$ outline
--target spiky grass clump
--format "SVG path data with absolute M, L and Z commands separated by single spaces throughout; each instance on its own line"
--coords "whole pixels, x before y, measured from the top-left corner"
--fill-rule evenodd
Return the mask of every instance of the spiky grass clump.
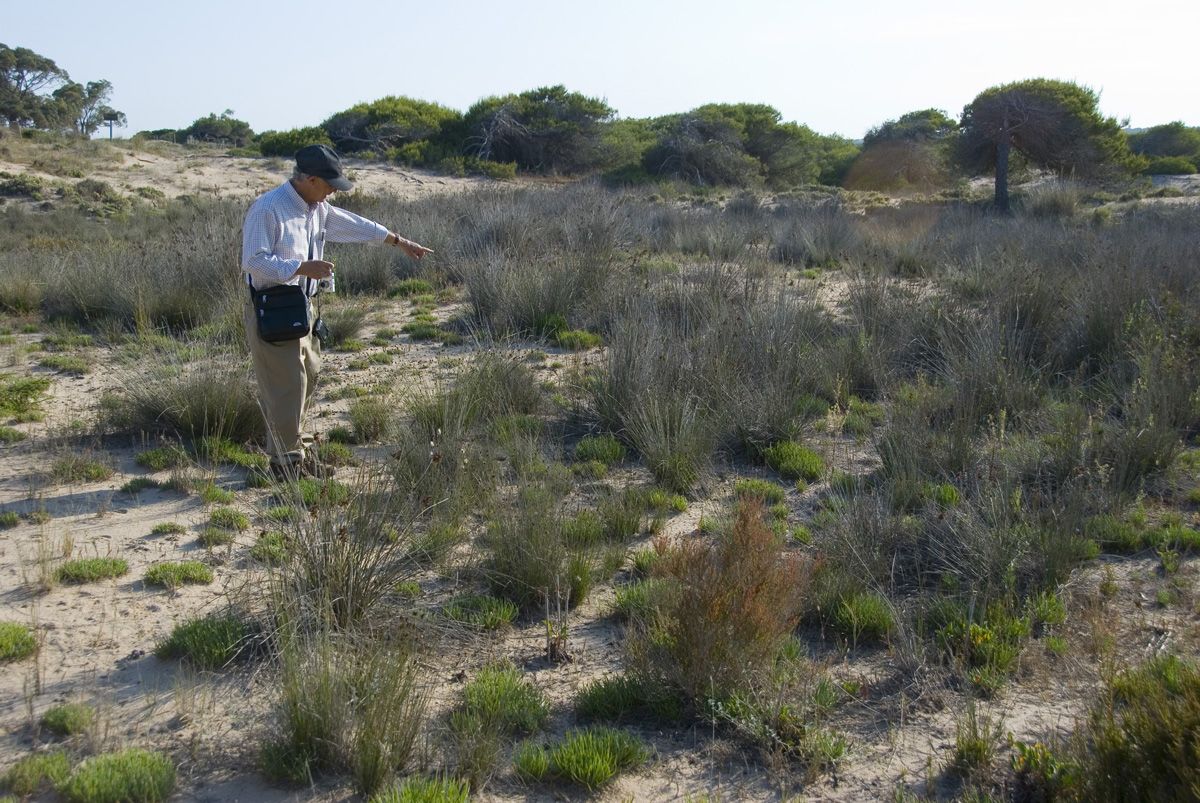
M 230 613 L 198 618 L 177 625 L 169 636 L 156 647 L 155 654 L 162 659 L 181 659 L 201 669 L 220 669 L 249 652 L 254 631 L 242 617 Z
M 37 642 L 34 635 L 27 626 L 12 622 L 0 622 L 0 663 L 17 660 L 32 654 L 37 649 Z
M 213 582 L 213 573 L 209 567 L 198 561 L 159 563 L 149 568 L 144 575 L 144 582 L 148 585 L 154 585 L 163 586 L 169 589 L 174 589 L 186 584 L 207 584 Z
M 607 677 L 593 682 L 584 687 L 575 698 L 574 706 L 576 717 L 582 721 L 594 721 L 614 723 L 640 719 L 653 719 L 666 722 L 678 720 L 683 715 L 682 701 L 665 690 L 654 686 L 645 679 L 624 674 Z
M 90 727 L 95 719 L 95 711 L 91 706 L 81 703 L 66 703 L 51 707 L 43 715 L 40 721 L 41 726 L 58 736 L 67 737 L 83 733 Z
M 78 584 L 120 577 L 128 572 L 128 563 L 124 559 L 107 557 L 72 559 L 59 567 L 56 573 L 57 579 L 61 582 Z
M 542 693 L 509 664 L 486 667 L 464 690 L 464 704 L 452 713 L 450 719 L 451 738 L 459 774 L 469 779 L 478 788 L 484 785 L 496 768 L 505 742 L 515 734 L 530 733 L 542 727 L 549 715 L 549 707 Z
M 249 528 L 250 524 L 249 518 L 243 513 L 233 508 L 223 507 L 212 511 L 208 523 L 213 527 L 229 530 L 243 531 Z
M 411 760 L 422 724 L 426 699 L 418 687 L 417 665 L 410 652 L 395 645 L 385 645 L 370 639 L 342 638 L 326 632 L 313 634 L 284 634 L 279 707 L 280 735 L 263 748 L 264 770 L 273 778 L 306 784 L 319 773 L 335 771 L 350 772 L 359 791 L 368 796 L 385 786 L 396 772 L 403 772 Z
M 429 778 L 413 776 L 406 779 L 399 785 L 371 797 L 368 803 L 468 803 L 470 787 L 469 781 L 447 778 Z
M 517 773 L 528 780 L 537 781 L 553 778 L 582 786 L 593 791 L 605 786 L 622 771 L 642 764 L 650 757 L 650 750 L 639 738 L 630 733 L 606 727 L 593 727 L 587 729 L 570 731 L 561 741 L 547 748 L 528 742 L 519 747 L 514 756 Z
M 166 800 L 175 788 L 176 772 L 173 763 L 164 754 L 131 748 L 116 753 L 104 754 L 87 759 L 79 765 L 59 788 L 60 793 L 71 803 L 124 803 L 129 800 L 144 803 L 155 803 Z

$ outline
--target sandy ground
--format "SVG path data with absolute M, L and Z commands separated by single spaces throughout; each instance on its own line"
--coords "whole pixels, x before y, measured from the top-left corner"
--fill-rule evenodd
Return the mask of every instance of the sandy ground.
M 38 656 L 5 666 L 0 676 L 0 772 L 40 742 L 33 723 L 52 705 L 69 700 L 87 700 L 100 709 L 100 724 L 89 737 L 91 749 L 135 744 L 169 751 L 180 767 L 179 801 L 351 800 L 355 797 L 344 783 L 292 791 L 270 787 L 255 769 L 255 755 L 266 734 L 274 696 L 270 672 L 262 667 L 199 675 L 152 656 L 154 647 L 177 623 L 254 593 L 259 571 L 247 551 L 261 528 L 268 491 L 245 489 L 243 471 L 219 468 L 196 469 L 236 493 L 235 506 L 252 516 L 253 526 L 228 547 L 204 549 L 195 534 L 212 509 L 195 495 L 152 489 L 132 496 L 117 491 L 130 478 L 151 475 L 133 461 L 143 443 L 96 443 L 95 455 L 117 470 L 109 481 L 54 485 L 45 473 L 55 458 L 80 447 L 73 432 L 94 422 L 101 392 L 129 379 L 129 368 L 109 365 L 82 378 L 48 373 L 25 348 L 43 337 L 37 333 L 16 335 L 16 342 L 0 349 L 5 372 L 50 375 L 53 381 L 45 422 L 16 425 L 30 436 L 22 443 L 0 447 L 0 511 L 48 512 L 48 519 L 0 531 L 0 620 L 28 623 L 42 640 Z M 952 796 L 957 782 L 943 772 L 953 752 L 962 696 L 944 683 L 936 667 L 906 668 L 900 647 L 857 649 L 813 641 L 813 662 L 836 678 L 860 682 L 861 692 L 840 704 L 829 724 L 849 736 L 852 752 L 837 770 L 806 786 L 792 773 L 772 769 L 742 747 L 699 727 L 642 732 L 656 746 L 655 760 L 596 796 L 602 800 L 776 800 L 794 795 L 813 800 L 892 800 L 896 789 Z M 1153 556 L 1112 561 L 1109 565 L 1121 591 L 1109 600 L 1098 595 L 1105 568 L 1092 565 L 1071 582 L 1067 657 L 1055 657 L 1031 643 L 1016 679 L 983 708 L 1017 739 L 1032 741 L 1070 732 L 1098 685 L 1097 644 L 1110 639 L 1120 660 L 1145 657 L 1176 645 L 1200 642 L 1200 620 L 1195 607 L 1160 608 L 1152 602 L 1161 580 Z M 503 635 L 455 642 L 429 658 L 426 675 L 436 713 L 453 705 L 471 671 L 500 656 L 523 668 L 554 704 L 553 732 L 570 726 L 570 700 L 585 683 L 620 668 L 621 628 L 610 615 L 613 591 L 605 586 L 571 616 L 571 663 L 550 666 L 543 658 L 544 631 L 540 622 L 528 622 Z M 285 163 L 217 156 L 182 158 L 131 151 L 95 176 L 122 188 L 155 187 L 170 195 L 199 192 L 254 195 L 287 177 Z M 352 372 L 348 362 L 386 347 L 373 346 L 361 354 L 328 353 L 315 427 L 320 432 L 344 421 L 347 402 L 328 398 L 342 384 L 408 386 L 450 376 L 470 349 L 410 342 L 405 336 L 387 348 L 394 362 Z M 361 189 L 406 195 L 467 189 L 479 181 L 436 177 L 391 167 L 351 165 Z M 67 556 L 124 556 L 131 571 L 117 579 L 77 587 L 47 582 L 55 567 Z M 146 587 L 140 578 L 154 562 L 199 559 L 214 568 L 215 582 L 171 592 Z M 668 537 L 687 537 L 703 515 L 727 499 L 733 477 L 714 479 L 712 498 L 667 521 Z M 823 446 L 842 470 L 865 472 L 874 461 L 869 449 L 852 439 L 832 436 Z M 482 800 L 562 799 L 562 792 L 529 790 L 515 784 L 503 769 Z M 364 332 L 364 341 L 382 327 L 397 328 L 412 316 L 406 301 L 382 303 Z M 431 573 L 420 578 L 423 599 L 442 599 L 456 592 L 457 577 Z M 787 499 L 797 522 L 812 516 L 820 483 Z M 539 369 L 549 378 L 582 357 L 553 351 Z M 826 282 L 816 291 L 822 303 L 837 306 L 845 287 Z M 1200 563 L 1192 558 L 1179 571 L 1196 593 Z M 183 534 L 156 536 L 150 530 L 163 521 L 185 525 Z M 450 302 L 437 311 L 444 320 L 459 309 Z

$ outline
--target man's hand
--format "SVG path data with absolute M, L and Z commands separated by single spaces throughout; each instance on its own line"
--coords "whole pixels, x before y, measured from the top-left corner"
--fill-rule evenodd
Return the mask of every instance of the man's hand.
M 418 260 L 427 254 L 433 253 L 432 249 L 427 248 L 415 242 L 403 238 L 396 234 L 390 233 L 384 241 L 387 243 L 398 247 L 406 253 L 410 257 Z
M 302 262 L 294 275 L 301 276 L 311 279 L 318 280 L 330 277 L 333 273 L 334 263 L 323 260 L 311 260 Z

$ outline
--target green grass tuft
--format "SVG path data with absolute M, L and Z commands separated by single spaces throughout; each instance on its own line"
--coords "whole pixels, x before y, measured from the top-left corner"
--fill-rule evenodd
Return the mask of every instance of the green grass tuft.
M 144 582 L 148 585 L 156 585 L 174 589 L 186 584 L 207 584 L 213 582 L 213 573 L 209 567 L 198 561 L 185 561 L 183 562 L 168 562 L 156 564 L 147 570 L 144 576 Z
M 736 496 L 743 499 L 757 498 L 763 501 L 766 506 L 780 503 L 785 499 L 786 489 L 775 483 L 761 479 L 751 478 L 736 481 L 734 490 Z
M 450 601 L 444 608 L 444 613 L 447 618 L 486 630 L 497 630 L 511 625 L 518 615 L 519 609 L 517 605 L 510 601 L 486 595 L 468 595 Z
M 176 772 L 173 763 L 164 754 L 131 748 L 119 752 L 95 756 L 82 762 L 59 788 L 60 793 L 71 803 L 155 803 L 166 800 L 175 788 Z
M 155 654 L 161 659 L 181 659 L 201 669 L 220 669 L 242 655 L 246 649 L 252 632 L 248 624 L 240 618 L 231 614 L 221 614 L 191 620 L 176 626 L 169 637 L 160 643 L 155 649 Z
M 70 775 L 70 763 L 66 753 L 60 750 L 50 752 L 31 754 L 17 761 L 4 776 L 4 786 L 10 791 L 22 797 L 31 796 L 42 790 L 48 790 L 58 787 Z
M 52 478 L 57 482 L 65 483 L 82 482 L 96 482 L 110 479 L 114 473 L 113 468 L 97 460 L 89 459 L 81 455 L 70 455 L 58 459 L 52 464 L 50 472 Z
M 249 518 L 243 513 L 233 508 L 223 506 L 212 511 L 208 523 L 213 527 L 231 530 L 243 531 L 249 528 L 250 524 Z
M 27 626 L 12 622 L 0 622 L 0 663 L 17 660 L 31 655 L 36 649 L 37 643 L 34 635 Z
M 135 457 L 135 461 L 141 466 L 154 471 L 161 471 L 186 465 L 189 460 L 187 452 L 180 446 L 175 444 L 143 450 Z
M 825 470 L 824 462 L 820 455 L 794 441 L 781 441 L 763 450 L 764 457 L 768 465 L 787 479 L 801 479 L 811 482 L 820 478 Z
M 61 737 L 73 736 L 85 732 L 91 725 L 95 718 L 95 711 L 92 707 L 82 703 L 66 703 L 51 707 L 43 715 L 40 721 L 41 726 Z
M 56 576 L 60 582 L 73 583 L 84 583 L 119 577 L 128 572 L 128 563 L 124 559 L 94 557 L 96 558 L 81 558 L 68 561 L 58 568 Z

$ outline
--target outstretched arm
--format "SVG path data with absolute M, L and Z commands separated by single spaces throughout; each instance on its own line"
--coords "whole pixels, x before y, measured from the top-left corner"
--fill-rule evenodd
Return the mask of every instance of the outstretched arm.
M 398 247 L 411 257 L 418 260 L 427 254 L 433 253 L 432 249 L 430 249 L 415 242 L 402 237 L 397 234 L 389 232 L 385 241 L 388 244 Z

